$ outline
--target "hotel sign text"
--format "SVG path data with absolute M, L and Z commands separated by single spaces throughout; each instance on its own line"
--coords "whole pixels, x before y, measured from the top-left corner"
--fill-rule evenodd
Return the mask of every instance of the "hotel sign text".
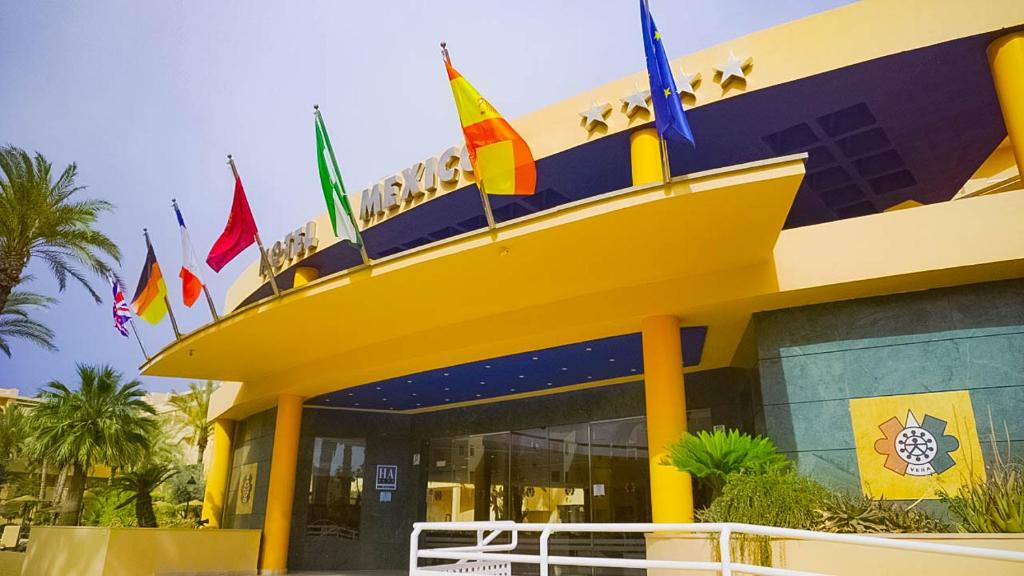
M 393 175 L 362 191 L 360 197 L 359 217 L 365 229 L 375 218 L 381 219 L 427 195 L 436 193 L 440 188 L 453 189 L 459 181 L 461 171 L 465 174 L 472 174 L 472 168 L 466 148 L 453 146 L 444 151 L 439 157 L 433 157 L 415 164 L 397 174 Z
M 276 241 L 268 250 L 268 259 L 273 269 L 276 274 L 291 264 L 312 254 L 316 251 L 319 241 L 317 234 L 317 227 L 315 221 L 309 221 L 303 226 L 289 233 L 281 240 Z M 261 279 L 267 279 L 269 276 L 267 272 L 266 265 L 261 258 L 260 273 Z

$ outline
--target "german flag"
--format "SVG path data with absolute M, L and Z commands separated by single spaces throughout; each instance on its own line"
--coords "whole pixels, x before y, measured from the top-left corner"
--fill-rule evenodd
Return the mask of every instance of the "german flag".
M 446 69 L 452 88 L 469 155 L 478 184 L 485 193 L 493 195 L 534 195 L 536 184 L 536 168 L 532 152 L 525 141 L 500 114 L 452 65 L 446 47 L 443 51 Z
M 168 312 L 167 299 L 168 290 L 164 280 L 152 246 L 147 235 L 147 254 L 145 262 L 131 305 L 132 310 L 140 317 L 152 324 L 158 324 Z

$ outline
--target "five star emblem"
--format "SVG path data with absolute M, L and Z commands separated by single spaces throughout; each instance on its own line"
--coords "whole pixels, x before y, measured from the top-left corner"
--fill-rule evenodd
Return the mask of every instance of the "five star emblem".
M 730 51 L 729 56 L 724 65 L 714 68 L 718 82 L 723 88 L 733 81 L 746 82 L 746 76 L 752 63 L 752 57 L 743 58 L 736 56 L 734 52 Z M 626 117 L 633 118 L 641 109 L 651 114 L 651 91 L 641 89 L 635 85 L 635 90 L 630 94 L 620 99 Z M 608 126 L 607 117 L 613 107 L 608 102 L 600 103 L 593 102 L 591 107 L 579 113 L 586 131 L 591 132 L 600 125 Z M 696 98 L 695 87 L 701 83 L 702 78 L 700 72 L 689 74 L 684 69 L 680 68 L 678 77 L 681 81 L 677 87 L 679 97 L 686 95 L 692 98 Z M 672 97 L 672 92 L 667 87 L 664 91 L 664 97 Z M 660 38 L 660 34 L 656 34 L 656 38 Z
M 601 104 L 593 103 L 590 108 L 579 113 L 583 120 L 584 126 L 588 132 L 593 130 L 597 125 L 602 124 L 607 127 L 607 122 L 605 117 L 611 110 L 611 105 L 606 102 Z
M 691 74 L 687 74 L 684 69 L 680 69 L 680 78 L 682 82 L 677 87 L 681 95 L 686 94 L 693 98 L 696 98 L 696 94 L 694 89 L 695 85 L 699 84 L 701 80 L 701 74 L 698 72 Z
M 650 91 L 637 88 L 633 93 L 620 100 L 625 107 L 625 114 L 631 119 L 639 110 L 644 110 L 650 113 L 650 107 L 648 103 L 651 97 Z
M 724 87 L 733 80 L 737 80 L 744 83 L 746 82 L 745 70 L 752 64 L 752 58 L 748 57 L 744 59 L 740 59 L 731 50 L 728 59 L 724 65 L 720 67 L 715 67 L 715 70 L 721 74 L 719 84 Z

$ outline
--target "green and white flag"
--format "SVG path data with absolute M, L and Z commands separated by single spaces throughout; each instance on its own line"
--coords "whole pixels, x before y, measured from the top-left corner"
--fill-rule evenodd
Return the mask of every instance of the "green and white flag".
M 320 179 L 333 230 L 337 238 L 361 245 L 362 241 L 354 220 L 353 213 L 340 174 L 331 144 L 319 110 L 315 114 L 317 156 Z

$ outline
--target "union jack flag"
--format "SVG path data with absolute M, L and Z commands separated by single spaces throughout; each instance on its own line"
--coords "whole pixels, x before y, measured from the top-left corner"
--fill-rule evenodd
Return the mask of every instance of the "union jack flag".
M 128 337 L 129 333 L 126 325 L 131 318 L 131 311 L 124 294 L 117 280 L 112 278 L 111 280 L 113 295 L 113 301 L 112 312 L 115 327 L 122 336 Z

